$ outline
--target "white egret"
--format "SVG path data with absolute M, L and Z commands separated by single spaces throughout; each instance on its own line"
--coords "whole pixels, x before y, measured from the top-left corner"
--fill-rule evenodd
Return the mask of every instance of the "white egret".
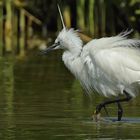
M 83 46 L 82 41 L 78 35 L 77 31 L 72 28 L 67 29 L 64 23 L 63 18 L 59 6 L 58 7 L 63 27 L 62 31 L 58 35 L 56 39 L 54 44 L 48 48 L 42 53 L 46 54 L 50 51 L 60 49 L 64 50 L 62 58 L 66 66 L 77 79 L 79 79 L 81 84 L 88 93 L 95 91 L 101 95 L 107 97 L 116 96 L 116 99 L 103 102 L 96 107 L 95 117 L 97 121 L 102 108 L 109 104 L 117 103 L 118 107 L 118 121 L 122 119 L 123 110 L 120 103 L 125 101 L 129 101 L 131 99 L 135 97 L 138 92 L 140 85 L 140 50 L 138 47 L 140 44 L 140 40 L 136 39 L 128 39 L 127 37 L 132 31 L 126 31 L 116 36 L 110 37 L 106 37 L 98 39 L 94 39 L 89 42 Z M 124 98 L 117 98 L 121 95 L 124 95 Z

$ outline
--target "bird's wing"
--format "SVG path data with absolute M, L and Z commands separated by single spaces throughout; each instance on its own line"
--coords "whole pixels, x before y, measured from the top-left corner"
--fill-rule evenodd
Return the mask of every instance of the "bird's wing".
M 140 44 L 140 40 L 128 39 L 127 40 L 126 35 L 118 35 L 118 36 L 93 40 L 87 44 L 83 50 L 84 53 L 86 57 L 84 57 L 84 58 L 88 59 L 84 62 L 86 62 L 90 71 L 91 67 L 94 67 L 94 75 L 95 77 L 95 72 L 97 69 L 96 75 L 97 73 L 96 78 L 99 78 L 99 81 L 104 84 L 105 84 L 109 81 L 110 81 L 109 85 L 111 83 L 115 83 L 115 84 L 119 83 L 124 85 L 127 86 L 139 80 L 140 80 L 140 50 L 137 48 L 136 47 Z M 88 73 L 92 76 L 93 74 L 93 70 Z M 91 64 L 92 63 L 93 66 L 91 66 Z M 87 62 L 87 61 L 91 63 L 88 63 Z
M 92 40 L 84 46 L 84 50 L 89 50 L 89 49 L 94 47 L 94 49 L 93 53 L 95 53 L 101 50 L 106 49 L 117 47 L 136 47 L 140 45 L 140 40 L 134 39 L 127 39 L 128 35 L 133 31 L 131 30 L 129 31 L 123 32 L 116 36 L 110 37 L 105 37 L 98 39 L 94 39 Z
M 140 80 L 140 52 L 139 50 L 135 50 L 131 48 L 123 47 L 116 47 L 118 48 L 106 49 L 98 51 L 94 56 L 91 49 L 89 54 L 92 61 L 95 66 L 99 68 L 104 72 L 112 77 L 113 78 L 117 78 L 118 80 L 122 78 L 123 77 L 128 77 L 128 79 L 131 79 L 130 83 L 131 82 L 135 81 L 138 77 L 137 77 L 138 75 L 136 74 L 139 74 L 139 78 L 138 80 Z M 133 77 L 130 78 L 130 76 L 131 76 Z M 125 75 L 127 74 L 128 76 Z M 125 80 L 128 81 L 130 80 Z M 133 75 L 130 75 L 131 74 Z

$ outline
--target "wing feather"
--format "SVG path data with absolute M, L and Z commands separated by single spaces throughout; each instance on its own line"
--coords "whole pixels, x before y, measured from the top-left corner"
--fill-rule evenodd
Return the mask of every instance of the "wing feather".
M 94 88 L 99 92 L 100 92 L 106 96 L 111 95 L 115 95 L 115 92 L 119 90 L 123 93 L 122 90 L 126 87 L 128 88 L 130 84 L 140 80 L 140 50 L 138 47 L 140 44 L 140 40 L 132 39 L 127 39 L 127 35 L 130 33 L 125 32 L 124 34 L 120 34 L 117 36 L 98 39 L 93 40 L 88 43 L 83 49 L 83 53 L 82 55 L 83 59 L 86 58 L 85 61 L 86 66 L 87 64 L 89 75 L 95 80 L 93 83 L 93 88 Z M 135 96 L 135 93 L 131 92 L 132 96 Z

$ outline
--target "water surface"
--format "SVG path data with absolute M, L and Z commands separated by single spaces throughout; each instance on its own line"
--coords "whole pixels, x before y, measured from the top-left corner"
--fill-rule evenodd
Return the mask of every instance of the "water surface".
M 97 140 L 131 139 L 140 139 L 140 123 L 136 122 L 114 122 L 116 123 L 108 122 L 104 122 L 96 123 L 91 120 L 91 116 L 94 110 L 96 105 L 105 99 L 97 95 L 94 95 L 91 100 L 84 92 L 81 87 L 79 83 L 64 66 L 61 60 L 61 52 L 50 53 L 48 56 L 38 56 L 35 54 L 30 55 L 27 57 L 20 60 L 15 58 L 8 57 L 0 58 L 0 139 L 5 140 Z M 136 118 L 136 119 L 140 117 L 140 97 L 138 97 L 129 103 L 123 103 L 124 111 L 124 117 L 132 118 Z M 110 116 L 116 116 L 116 107 L 116 105 L 108 106 L 108 109 Z M 102 116 L 106 116 L 105 112 L 102 110 Z

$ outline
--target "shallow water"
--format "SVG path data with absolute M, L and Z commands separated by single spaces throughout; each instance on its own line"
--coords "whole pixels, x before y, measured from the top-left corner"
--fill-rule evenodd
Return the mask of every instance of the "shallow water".
M 129 121 L 122 122 L 100 121 L 102 122 L 97 123 L 91 120 L 91 116 L 96 105 L 101 102 L 103 98 L 97 95 L 93 95 L 92 99 L 85 94 L 80 85 L 64 66 L 61 60 L 61 52 L 55 52 L 50 54 L 47 56 L 39 56 L 35 54 L 30 55 L 24 59 L 20 60 L 9 57 L 4 58 L 0 58 L 0 139 L 5 140 L 97 140 L 104 140 L 127 139 L 140 139 L 140 97 L 138 97 L 129 103 L 123 103 L 124 111 L 124 116 Z M 107 106 L 110 116 L 116 116 L 116 105 Z M 104 109 L 102 112 L 102 117 L 106 116 Z M 134 119 L 134 122 L 130 121 L 129 119 Z

